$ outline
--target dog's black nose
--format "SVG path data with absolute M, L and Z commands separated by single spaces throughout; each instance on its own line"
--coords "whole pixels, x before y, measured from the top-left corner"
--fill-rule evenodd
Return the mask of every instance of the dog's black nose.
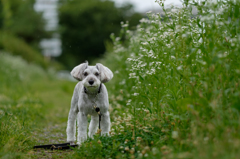
M 93 80 L 89 80 L 89 84 L 91 85 L 95 82 Z

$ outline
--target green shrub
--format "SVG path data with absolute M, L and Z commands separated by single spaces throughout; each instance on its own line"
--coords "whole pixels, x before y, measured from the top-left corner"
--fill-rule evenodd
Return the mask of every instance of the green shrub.
M 43 68 L 47 68 L 48 64 L 48 63 L 40 53 L 36 51 L 27 44 L 22 40 L 16 37 L 10 33 L 4 31 L 0 31 L 0 49 L 10 53 L 14 55 L 20 56 L 29 62 L 35 63 L 43 67 Z
M 50 32 L 45 30 L 44 25 L 45 27 L 45 21 L 43 18 L 42 13 L 38 12 L 34 9 L 35 0 L 4 0 L 0 1 L 0 30 L 2 30 L 7 31 L 16 36 L 21 38 L 24 41 L 30 46 L 36 49 L 40 50 L 39 46 L 39 42 L 44 38 L 48 38 L 52 35 L 51 34 Z

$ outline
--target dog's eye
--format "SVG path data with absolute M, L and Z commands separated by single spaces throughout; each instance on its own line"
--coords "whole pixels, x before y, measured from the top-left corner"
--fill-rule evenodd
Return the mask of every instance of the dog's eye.
M 100 73 L 95 73 L 96 76 L 100 75 L 98 74 Z
M 89 74 L 86 72 L 85 71 L 84 76 L 87 76 Z

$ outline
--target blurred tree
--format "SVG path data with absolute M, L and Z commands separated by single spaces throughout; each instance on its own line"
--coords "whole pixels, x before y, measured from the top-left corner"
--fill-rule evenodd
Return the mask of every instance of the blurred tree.
M 0 0 L 0 28 L 4 27 L 3 26 L 3 8 L 2 1 Z
M 133 6 L 129 4 L 124 6 L 120 8 L 115 7 L 114 2 L 110 1 L 90 0 L 87 1 L 83 0 L 61 0 L 61 6 L 59 10 L 59 23 L 61 27 L 62 50 L 62 54 L 58 59 L 70 69 L 76 65 L 86 60 L 91 61 L 95 58 L 103 54 L 105 50 L 104 42 L 111 39 L 109 37 L 111 33 L 118 33 L 121 27 L 120 22 L 130 20 L 133 15 L 135 16 L 133 23 L 129 22 L 130 23 L 130 27 L 138 24 L 139 21 L 142 17 L 142 15 L 133 12 Z
M 21 38 L 29 44 L 35 47 L 36 48 L 38 48 L 39 41 L 43 38 L 48 37 L 51 35 L 49 32 L 45 31 L 44 27 L 45 23 L 44 19 L 42 18 L 42 14 L 35 11 L 33 5 L 34 7 L 35 0 L 0 0 L 0 29 L 11 33 Z

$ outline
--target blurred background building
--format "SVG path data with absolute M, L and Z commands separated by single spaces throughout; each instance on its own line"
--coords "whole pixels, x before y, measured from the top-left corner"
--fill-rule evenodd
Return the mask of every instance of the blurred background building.
M 57 10 L 58 6 L 58 0 L 36 0 L 34 7 L 35 10 L 39 12 L 43 12 L 43 17 L 46 21 L 45 29 L 48 31 L 56 31 L 58 28 L 58 14 Z M 40 45 L 43 55 L 48 58 L 55 57 L 59 56 L 61 53 L 61 41 L 58 33 L 53 33 L 52 37 L 50 38 L 41 40 Z

